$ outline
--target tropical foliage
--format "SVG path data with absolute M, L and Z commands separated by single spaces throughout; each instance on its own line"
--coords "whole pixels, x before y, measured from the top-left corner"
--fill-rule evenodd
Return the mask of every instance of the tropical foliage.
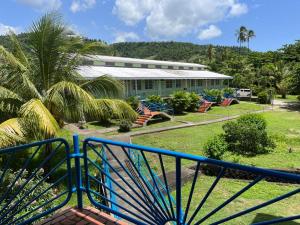
M 111 117 L 118 118 L 124 118 L 132 120 L 137 116 L 128 104 L 120 100 L 114 99 L 120 96 L 122 92 L 122 84 L 108 76 L 104 76 L 97 79 L 87 81 L 76 73 L 76 68 L 80 60 L 81 55 L 87 53 L 96 48 L 105 48 L 104 43 L 95 42 L 83 43 L 81 38 L 68 35 L 68 30 L 58 15 L 54 14 L 47 14 L 33 24 L 28 35 L 28 43 L 25 47 L 20 43 L 16 35 L 12 33 L 10 35 L 11 47 L 9 51 L 0 45 L 0 123 L 0 148 L 31 140 L 44 139 L 56 136 L 59 129 L 65 122 L 74 122 L 90 120 L 106 120 Z M 100 97 L 96 100 L 95 96 Z

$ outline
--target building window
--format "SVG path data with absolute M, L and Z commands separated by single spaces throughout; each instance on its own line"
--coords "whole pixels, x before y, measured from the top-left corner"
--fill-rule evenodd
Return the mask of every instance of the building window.
M 200 86 L 198 87 L 203 86 L 203 80 L 197 80 L 197 85 Z
M 166 80 L 166 88 L 172 88 L 172 80 Z
M 216 85 L 220 85 L 220 80 L 216 80 Z
M 148 68 L 148 65 L 146 64 L 141 64 L 141 68 Z
M 215 84 L 214 80 L 211 80 L 211 86 L 214 86 Z
M 105 66 L 115 66 L 115 63 L 113 62 L 105 62 Z
M 84 59 L 82 63 L 82 65 L 94 65 L 94 61 L 90 60 Z
M 133 90 L 141 90 L 141 80 L 133 80 L 132 83 Z
M 128 67 L 130 68 L 133 67 L 133 64 L 131 63 L 124 63 L 126 64 L 123 66 Z
M 149 90 L 147 89 L 153 89 L 153 80 L 145 80 L 145 89 Z
M 135 68 L 140 68 L 141 66 L 141 64 L 135 63 L 131 65 Z
M 160 65 L 155 65 L 155 68 L 160 69 L 163 67 Z
M 195 80 L 191 80 L 191 87 L 195 87 Z
M 172 66 L 168 66 L 168 69 L 174 69 L 174 67 Z
M 176 84 L 176 88 L 181 88 L 181 80 L 176 80 L 175 82 Z
M 189 67 L 189 70 L 193 70 L 194 68 L 193 67 Z
M 179 70 L 184 70 L 184 67 L 183 66 L 179 66 Z

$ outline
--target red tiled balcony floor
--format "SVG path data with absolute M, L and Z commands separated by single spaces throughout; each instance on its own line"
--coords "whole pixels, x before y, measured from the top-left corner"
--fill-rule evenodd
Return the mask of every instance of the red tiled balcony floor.
M 110 215 L 107 214 L 96 209 L 91 207 L 88 207 L 81 210 L 74 208 L 70 208 L 66 209 L 61 212 L 54 215 L 39 223 L 37 224 L 40 225 L 128 225 L 128 224 L 122 221 L 116 219 Z

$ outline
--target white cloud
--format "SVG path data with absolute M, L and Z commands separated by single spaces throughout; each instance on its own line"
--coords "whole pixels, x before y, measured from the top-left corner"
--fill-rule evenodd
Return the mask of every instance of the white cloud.
M 247 5 L 238 2 L 238 0 L 159 0 L 116 0 L 113 12 L 124 22 L 128 25 L 134 25 L 144 20 L 146 23 L 146 31 L 149 36 L 153 38 L 166 38 L 182 36 L 192 32 L 197 32 L 207 25 L 221 21 L 229 17 L 237 16 L 247 12 Z
M 16 0 L 19 2 L 34 8 L 38 10 L 46 11 L 49 10 L 56 10 L 60 8 L 62 4 L 62 1 L 60 0 Z
M 18 27 L 9 26 L 4 24 L 0 23 L 0 35 L 5 35 L 9 33 L 11 31 L 17 34 L 21 32 L 21 29 Z
M 244 14 L 248 12 L 248 8 L 246 4 L 238 4 L 240 3 L 233 5 L 230 11 L 230 15 L 233 16 L 238 16 Z
M 123 42 L 131 41 L 135 41 L 139 40 L 139 36 L 136 33 L 132 32 L 118 32 L 115 34 L 115 38 L 114 43 Z
M 218 37 L 221 35 L 222 35 L 222 31 L 216 26 L 215 25 L 211 25 L 206 29 L 201 30 L 198 36 L 199 39 L 202 40 L 206 40 Z
M 86 11 L 88 9 L 93 8 L 96 3 L 96 0 L 73 0 L 71 5 L 70 10 L 74 13 L 81 11 Z
M 113 13 L 117 15 L 124 22 L 128 25 L 134 25 L 144 19 L 149 12 L 151 11 L 154 6 L 158 1 L 156 0 L 116 0 L 115 5 L 113 9 Z

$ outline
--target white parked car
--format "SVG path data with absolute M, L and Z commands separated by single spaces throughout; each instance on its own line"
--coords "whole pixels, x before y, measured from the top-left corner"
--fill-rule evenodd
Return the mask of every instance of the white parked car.
M 250 89 L 238 89 L 237 92 L 237 97 L 251 97 L 252 95 L 252 93 Z

